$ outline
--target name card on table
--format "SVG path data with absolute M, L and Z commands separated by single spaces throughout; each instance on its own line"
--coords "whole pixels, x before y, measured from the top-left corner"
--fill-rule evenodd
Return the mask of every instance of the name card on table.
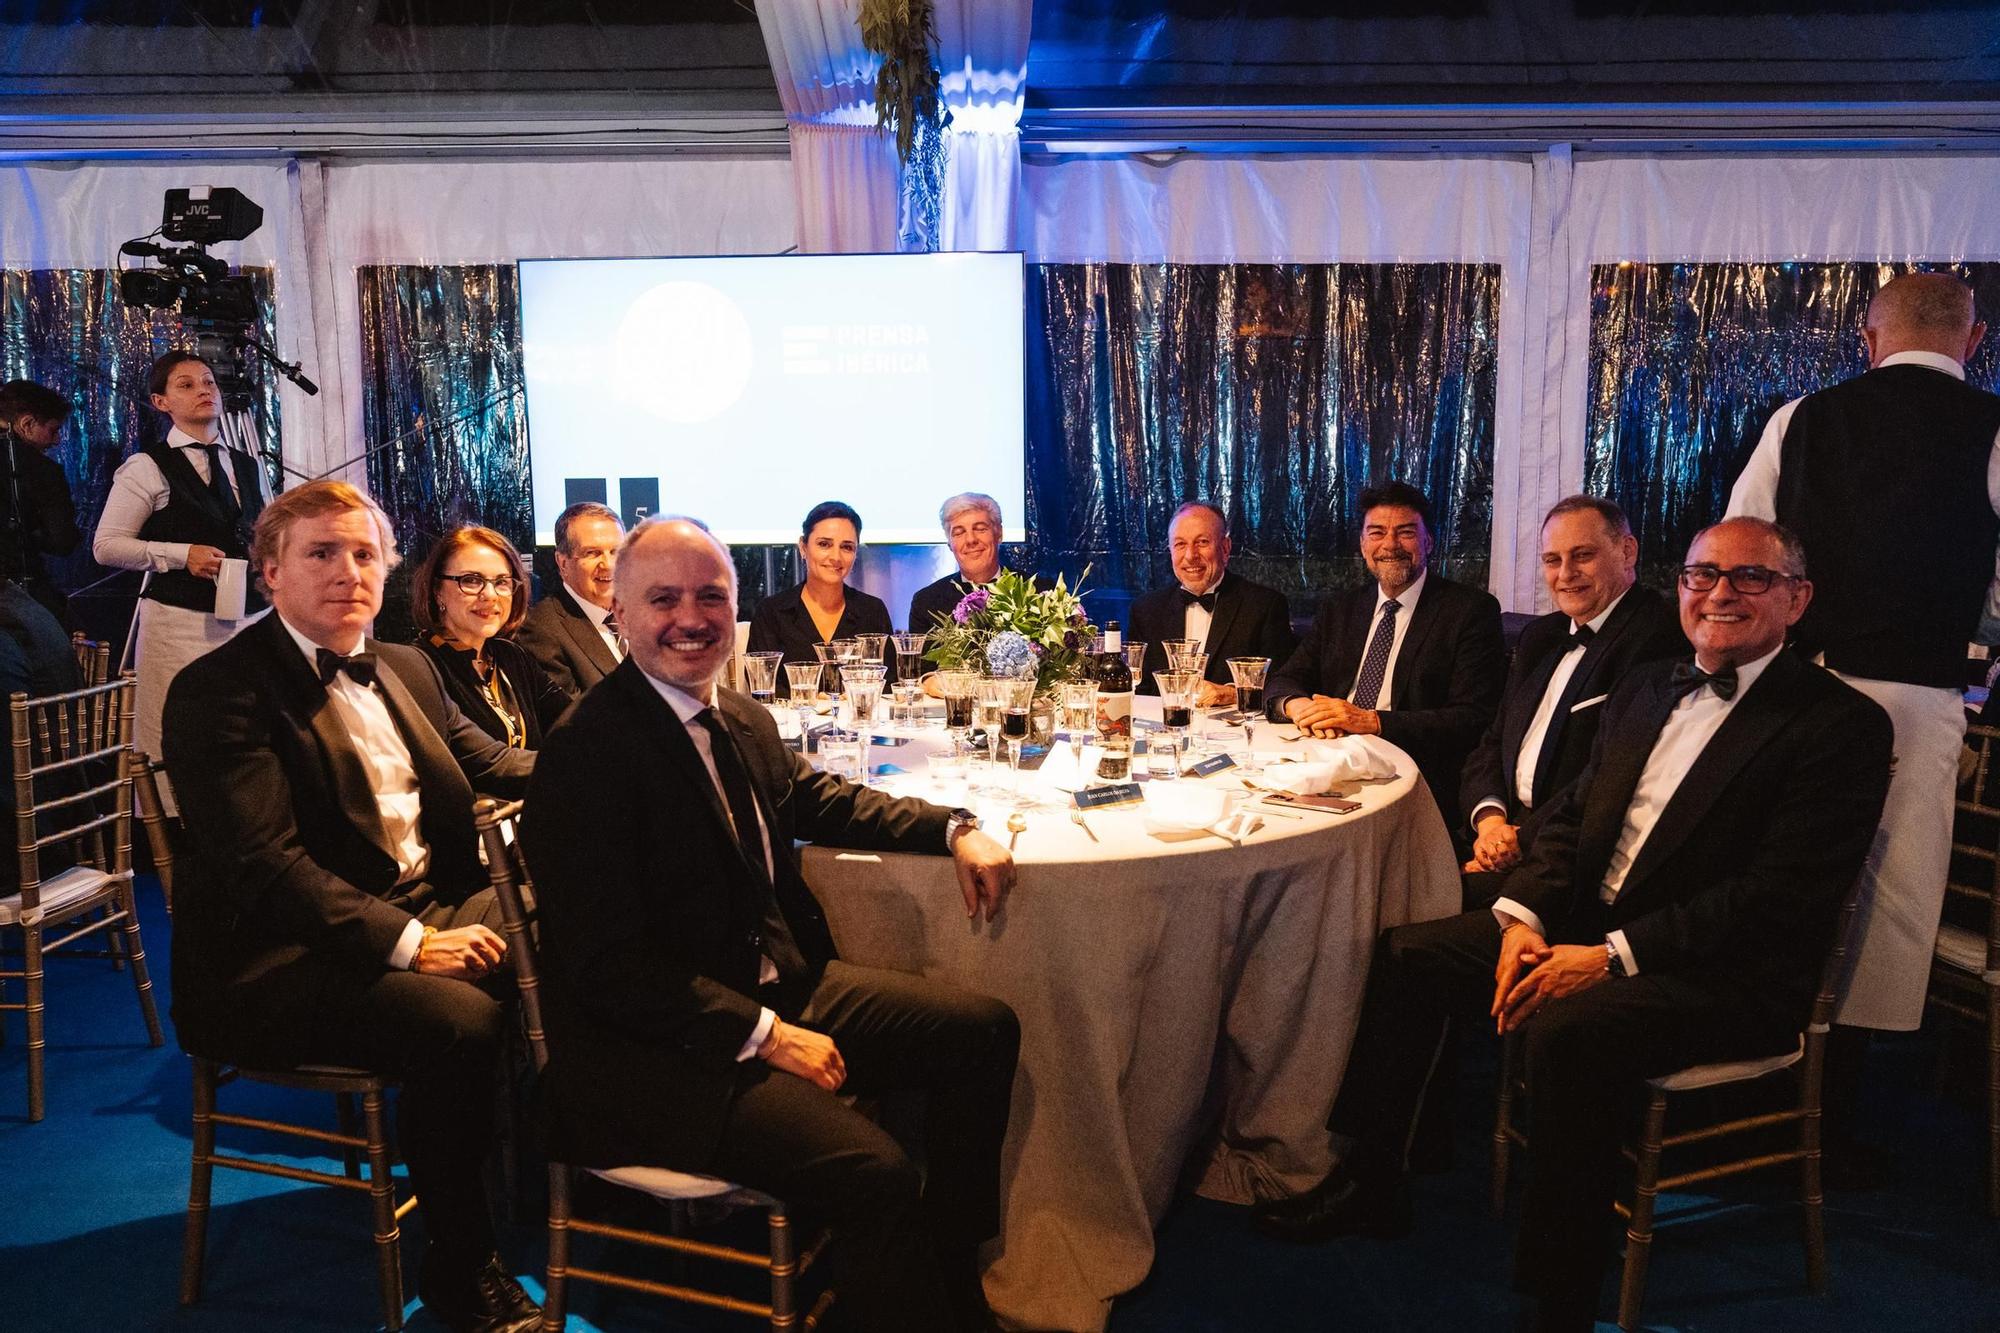
M 1143 791 L 1137 783 L 1123 783 L 1081 790 L 1074 793 L 1074 803 L 1079 810 L 1100 809 L 1143 804 Z
M 870 773 L 875 777 L 879 778 L 906 774 L 910 771 L 895 764 L 884 762 L 873 766 Z
M 1135 734 L 1139 732 L 1149 732 L 1163 730 L 1163 723 L 1150 719 L 1134 717 L 1130 721 Z
M 1247 715 L 1242 709 L 1228 709 L 1207 714 L 1207 720 L 1211 722 L 1234 726 L 1241 724 Z
M 870 739 L 870 745 L 877 747 L 899 747 L 911 743 L 908 737 L 899 736 L 873 735 Z
M 1184 772 L 1185 777 L 1205 777 L 1237 766 L 1234 760 L 1227 754 L 1216 754 L 1188 767 Z

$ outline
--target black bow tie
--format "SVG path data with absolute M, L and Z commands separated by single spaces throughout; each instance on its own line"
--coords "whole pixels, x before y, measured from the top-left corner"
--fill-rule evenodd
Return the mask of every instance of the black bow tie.
M 362 651 L 352 655 L 342 655 L 319 647 L 316 651 L 316 662 L 320 680 L 323 685 L 330 684 L 336 675 L 344 671 L 355 682 L 365 687 L 374 685 L 378 674 L 378 661 L 374 654 Z
M 1216 599 L 1216 593 L 1212 590 L 1206 593 L 1198 595 L 1189 591 L 1183 586 L 1176 589 L 1184 606 L 1200 605 L 1203 610 L 1212 614 Z
M 1597 631 L 1587 625 L 1573 626 L 1570 639 L 1570 647 L 1583 646 L 1587 647 L 1596 637 Z
M 1682 662 L 1674 667 L 1671 677 L 1671 693 L 1675 699 L 1694 693 L 1704 685 L 1708 685 L 1720 700 L 1729 701 L 1738 690 L 1737 670 L 1732 666 L 1727 666 L 1712 674 L 1703 671 L 1692 663 Z

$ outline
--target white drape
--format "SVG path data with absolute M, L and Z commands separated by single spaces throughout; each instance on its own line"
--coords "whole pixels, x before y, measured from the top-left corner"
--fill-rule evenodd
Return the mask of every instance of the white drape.
M 1024 99 L 1033 0 L 939 0 L 936 11 L 941 97 L 951 114 L 941 222 L 941 250 L 1009 251 L 1019 248 L 1021 183 L 1019 125 Z
M 758 0 L 757 14 L 788 128 L 796 174 L 797 242 L 806 253 L 888 253 L 897 250 L 899 175 L 893 139 L 875 128 L 874 85 L 879 59 L 862 47 L 858 22 L 859 0 Z

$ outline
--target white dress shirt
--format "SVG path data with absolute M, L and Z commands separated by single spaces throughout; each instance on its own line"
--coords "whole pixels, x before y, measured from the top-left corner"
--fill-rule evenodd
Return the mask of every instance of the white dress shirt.
M 188 543 L 142 540 L 138 533 L 151 515 L 167 506 L 172 488 L 154 460 L 142 451 L 127 458 L 117 469 L 93 538 L 92 553 L 98 563 L 110 567 L 163 572 L 186 568 Z M 209 481 L 207 443 L 174 426 L 166 437 L 167 446 L 178 449 L 204 483 Z M 241 504 L 233 466 L 223 468 L 225 484 Z M 270 498 L 259 467 L 260 489 Z M 231 451 L 219 444 L 227 461 Z
M 1737 669 L 1737 688 L 1730 700 L 1722 700 L 1707 683 L 1678 700 L 1662 727 L 1640 775 L 1598 893 L 1602 903 L 1614 904 L 1627 876 L 1663 812 L 1678 791 L 1688 772 L 1737 704 L 1749 693 L 1782 646 Z M 1501 896 L 1492 908 L 1503 927 L 1516 920 L 1545 938 L 1547 934 L 1537 914 L 1516 900 Z M 1606 938 L 1618 953 L 1628 975 L 1638 975 L 1639 964 L 1622 930 L 1613 931 Z
M 1776 521 L 1776 497 L 1780 478 L 1783 440 L 1800 399 L 1794 399 L 1781 406 L 1771 417 L 1751 457 L 1732 490 L 1725 517 L 1752 516 Z M 1965 380 L 1964 366 L 1950 356 L 1926 351 L 1905 351 L 1885 357 L 1877 368 L 1906 364 L 1919 366 Z M 2000 548 L 1995 551 L 1996 566 L 1977 639 L 1985 643 L 2000 642 Z M 1987 471 L 1987 490 L 1990 506 L 2000 515 L 2000 436 L 1996 436 Z
M 1374 711 L 1390 711 L 1393 707 L 1393 684 L 1396 665 L 1428 573 L 1427 567 L 1409 586 L 1396 596 L 1398 608 L 1393 625 L 1393 636 L 1381 687 L 1374 706 Z M 1367 650 L 1379 625 L 1383 604 L 1389 599 L 1378 584 L 1375 605 L 1364 640 L 1360 664 L 1357 668 L 1356 677 L 1344 694 L 1350 701 L 1359 683 L 1360 671 L 1365 669 Z
M 1543 743 L 1554 718 L 1554 712 L 1589 647 L 1585 642 L 1573 641 L 1558 662 L 1521 742 L 1514 776 L 1516 796 L 1523 810 L 1533 805 L 1533 784 Z M 1483 798 L 1473 812 L 1471 823 L 1475 831 L 1483 813 L 1496 808 L 1504 817 L 1507 806 L 1497 797 Z M 1625 594 L 1621 594 L 1583 626 L 1598 634 Z M 1579 627 L 1573 622 L 1570 633 L 1574 641 Z
M 579 607 L 611 651 L 616 660 L 622 661 L 625 655 L 618 635 L 609 630 L 606 623 L 611 614 L 609 609 L 597 605 L 572 589 L 568 589 L 569 594 Z
M 710 685 L 707 699 L 641 671 L 641 675 L 670 707 L 696 750 L 717 792 L 723 810 L 734 830 L 734 817 L 713 756 L 711 735 L 706 728 L 694 720 L 698 714 L 713 707 L 714 686 Z M 761 1007 L 758 1020 L 750 1035 L 735 1057 L 738 1063 L 752 1058 L 770 1034 L 776 1020 L 774 1011 Z M 758 835 L 768 876 L 775 882 L 775 868 L 768 829 L 761 813 L 757 808 Z M 759 985 L 778 980 L 777 967 L 767 955 L 760 958 Z M 584 605 L 587 611 L 593 609 L 587 601 Z
M 377 687 L 364 686 L 342 671 L 325 688 L 360 756 L 376 799 L 380 819 L 399 870 L 398 885 L 416 884 L 428 868 L 430 852 L 421 835 L 421 799 L 411 755 Z M 410 920 L 386 961 L 391 970 L 406 970 L 424 933 L 421 921 Z M 279 616 L 282 624 L 317 676 L 317 644 Z M 363 650 L 358 641 L 353 650 L 340 656 L 352 656 Z

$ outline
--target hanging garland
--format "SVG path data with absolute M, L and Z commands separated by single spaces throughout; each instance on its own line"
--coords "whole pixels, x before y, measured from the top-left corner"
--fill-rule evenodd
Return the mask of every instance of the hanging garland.
M 903 229 L 906 245 L 914 240 L 916 248 L 933 249 L 937 246 L 945 163 L 944 111 L 940 96 L 940 75 L 934 53 L 936 42 L 934 0 L 860 0 L 859 25 L 863 47 L 881 57 L 875 92 L 879 127 L 894 129 L 898 155 L 903 165 L 902 189 L 907 224 Z

